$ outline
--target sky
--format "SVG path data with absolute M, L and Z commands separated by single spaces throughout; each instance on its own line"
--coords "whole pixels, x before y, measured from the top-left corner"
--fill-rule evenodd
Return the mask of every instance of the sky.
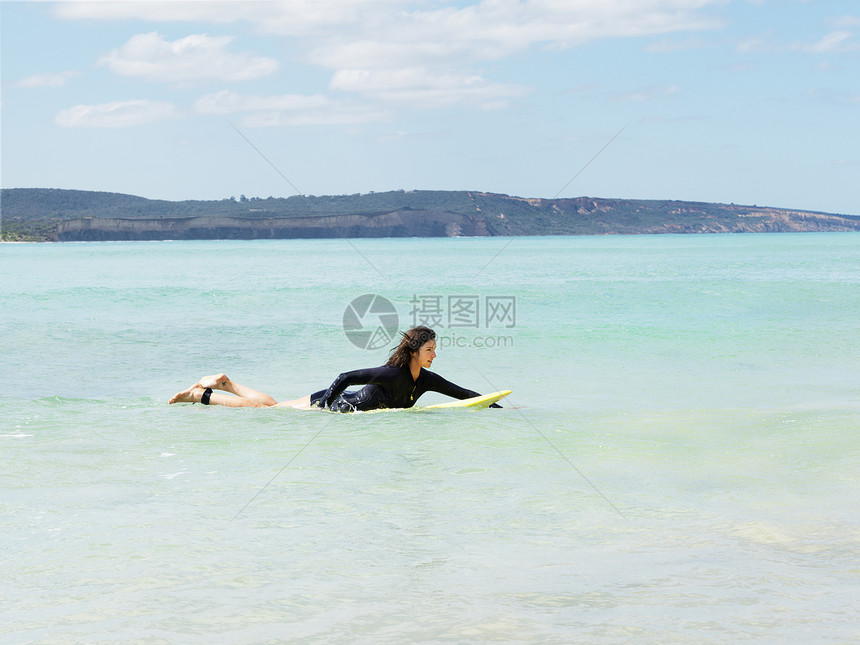
M 860 0 L 301 0 L 245 2 L 198 1 L 0 2 L 0 184 L 4 188 L 31 187 L 109 191 L 170 200 L 368 193 L 392 190 L 473 190 L 529 197 L 578 197 L 672 199 L 756 205 L 860 215 Z

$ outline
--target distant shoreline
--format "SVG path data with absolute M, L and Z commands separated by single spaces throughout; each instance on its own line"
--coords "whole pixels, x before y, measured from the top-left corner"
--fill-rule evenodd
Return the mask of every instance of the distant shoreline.
M 523 236 L 542 235 L 696 234 L 783 232 L 825 232 L 860 231 L 860 216 L 744 205 L 666 200 L 645 200 L 580 197 L 564 199 L 527 198 L 472 191 L 404 191 L 332 196 L 295 196 L 288 198 L 231 198 L 223 200 L 170 202 L 114 193 L 53 189 L 2 189 L 2 242 L 191 240 L 196 239 L 312 239 L 345 238 Z

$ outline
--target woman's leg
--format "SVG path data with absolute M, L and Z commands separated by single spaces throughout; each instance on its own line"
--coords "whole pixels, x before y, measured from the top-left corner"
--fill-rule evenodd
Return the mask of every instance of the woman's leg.
M 209 405 L 222 405 L 230 407 L 286 407 L 298 409 L 311 409 L 311 395 L 307 395 L 298 399 L 267 405 L 254 400 L 238 396 L 231 396 L 212 391 L 209 400 Z M 169 400 L 170 404 L 185 402 L 200 402 L 206 389 L 200 382 L 185 390 L 178 393 Z
M 257 402 L 263 406 L 272 406 L 277 404 L 276 400 L 268 395 L 248 387 L 232 382 L 224 373 L 204 377 L 198 382 L 202 387 L 225 391 L 242 398 Z
M 288 407 L 298 409 L 311 409 L 311 395 L 306 395 L 306 396 L 290 401 L 284 401 L 276 404 L 276 407 Z
M 176 394 L 169 400 L 169 404 L 184 402 L 200 402 L 206 389 L 220 390 L 236 396 L 229 396 L 213 391 L 209 399 L 209 405 L 222 405 L 230 407 L 288 407 L 298 409 L 311 409 L 311 395 L 307 395 L 298 399 L 278 403 L 275 399 L 268 395 L 248 387 L 233 382 L 224 373 L 204 377 L 197 383 L 185 390 Z
M 272 407 L 251 399 L 244 398 L 239 396 L 232 396 L 216 392 L 212 392 L 209 399 L 209 404 L 214 405 L 221 405 L 231 407 Z M 169 400 L 169 404 L 188 402 L 200 402 L 206 389 L 201 383 L 197 383 L 189 388 L 176 394 Z

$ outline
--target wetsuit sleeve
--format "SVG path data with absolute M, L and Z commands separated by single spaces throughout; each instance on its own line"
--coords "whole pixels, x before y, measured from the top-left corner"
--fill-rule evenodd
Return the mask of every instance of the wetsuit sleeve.
M 320 401 L 320 406 L 327 409 L 335 399 L 349 387 L 355 385 L 376 384 L 389 383 L 396 377 L 397 371 L 385 366 L 380 367 L 363 369 L 341 373 L 328 388 Z
M 461 387 L 447 380 L 435 373 L 430 371 L 426 372 L 427 380 L 427 391 L 435 391 L 450 397 L 462 400 L 463 399 L 480 396 L 480 393 Z M 502 406 L 494 403 L 490 407 L 502 408 Z

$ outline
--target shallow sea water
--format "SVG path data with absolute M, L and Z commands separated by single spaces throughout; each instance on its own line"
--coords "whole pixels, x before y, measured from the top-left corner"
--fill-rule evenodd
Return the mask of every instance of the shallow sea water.
M 1 452 L 0 643 L 533 642 L 557 643 L 854 642 L 860 639 L 860 449 L 860 238 L 853 234 L 406 240 L 122 243 L 0 246 L 0 448 Z M 381 294 L 395 306 L 403 329 L 431 314 L 426 304 L 440 299 L 439 354 L 433 370 L 476 391 L 513 390 L 503 410 L 391 412 L 361 415 L 166 405 L 168 396 L 215 370 L 284 399 L 325 387 L 340 371 L 384 363 L 386 349 L 360 350 L 343 334 L 343 310 L 361 294 Z M 449 305 L 478 298 L 479 327 L 450 327 Z M 516 302 L 516 320 L 486 322 L 487 297 Z

